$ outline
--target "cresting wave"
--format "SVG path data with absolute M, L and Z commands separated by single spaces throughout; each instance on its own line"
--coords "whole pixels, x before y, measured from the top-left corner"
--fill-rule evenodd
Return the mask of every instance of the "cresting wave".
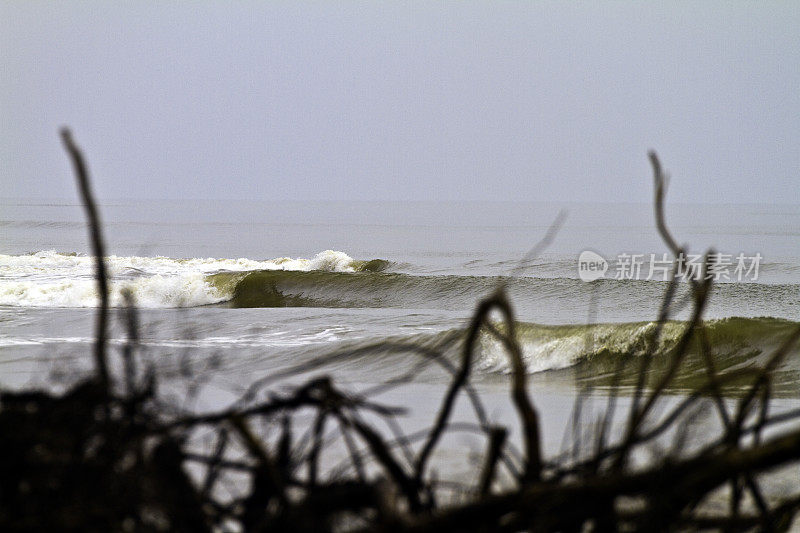
M 520 322 L 516 324 L 517 335 L 529 374 L 558 371 L 567 372 L 581 383 L 601 388 L 611 386 L 614 381 L 622 388 L 633 387 L 637 380 L 642 355 L 652 354 L 652 362 L 645 378 L 651 387 L 667 369 L 680 339 L 686 331 L 687 322 L 668 321 L 659 328 L 657 322 L 635 322 L 580 325 L 546 325 Z M 731 370 L 761 366 L 780 344 L 800 326 L 798 322 L 771 317 L 749 318 L 734 317 L 707 321 L 703 324 L 713 353 L 717 372 L 722 375 Z M 509 373 L 511 369 L 507 353 L 501 343 L 486 333 L 482 333 L 474 355 L 473 375 L 476 379 Z M 690 343 L 686 356 L 668 389 L 685 391 L 692 390 L 708 376 L 703 356 L 696 339 Z M 431 334 L 425 334 L 391 340 L 435 348 L 441 351 L 456 365 L 461 357 L 463 330 L 452 330 Z M 800 346 L 795 346 L 779 369 L 774 373 L 773 390 L 777 395 L 797 397 L 800 393 L 797 384 L 797 376 L 800 372 Z M 738 390 L 751 381 L 745 379 L 726 383 L 726 392 Z M 382 362 L 396 368 L 398 362 L 388 355 Z M 381 363 L 381 350 L 378 344 L 374 354 Z
M 435 309 L 469 313 L 479 299 L 493 291 L 501 283 L 505 284 L 519 314 L 539 322 L 566 323 L 586 315 L 587 305 L 593 297 L 604 305 L 603 320 L 622 322 L 644 316 L 655 316 L 665 288 L 664 282 L 628 280 L 599 280 L 589 284 L 573 278 L 500 277 L 493 276 L 413 274 L 398 271 L 404 266 L 379 259 L 359 262 L 342 252 L 327 250 L 309 259 L 279 258 L 261 261 L 246 259 L 174 259 L 163 257 L 107 257 L 112 285 L 112 305 L 121 305 L 120 289 L 127 288 L 133 292 L 138 306 L 145 308 L 169 308 L 214 305 L 234 307 L 286 307 Z M 0 255 L 0 306 L 31 307 L 91 307 L 97 305 L 92 257 L 40 251 L 35 254 L 16 256 Z M 713 318 L 732 316 L 775 316 L 800 321 L 800 284 L 723 283 L 715 285 L 706 317 Z M 681 286 L 675 301 L 687 297 L 688 287 Z
M 531 372 L 565 368 L 578 364 L 587 364 L 592 370 L 585 378 L 590 379 L 613 374 L 623 357 L 637 358 L 650 353 L 655 359 L 654 372 L 661 371 L 689 326 L 684 321 L 669 321 L 660 326 L 654 321 L 639 322 L 581 325 L 543 325 L 524 323 L 518 325 L 518 338 L 522 346 Z M 747 318 L 733 317 L 706 321 L 704 326 L 710 344 L 716 352 L 716 361 L 719 371 L 741 364 L 754 364 L 754 358 L 776 347 L 795 329 L 800 326 L 797 322 L 771 317 Z M 491 371 L 508 371 L 507 360 L 498 341 L 484 335 L 480 348 L 480 366 Z M 689 349 L 689 358 L 683 369 L 705 370 L 697 343 L 693 342 Z M 630 370 L 638 371 L 638 364 L 622 364 Z
M 361 261 L 355 260 L 342 252 L 326 250 L 309 259 L 294 259 L 285 257 L 268 260 L 199 258 L 175 259 L 164 257 L 128 257 L 110 256 L 106 258 L 112 286 L 111 303 L 115 306 L 121 304 L 120 289 L 127 288 L 132 291 L 139 306 L 149 308 L 191 307 L 213 304 L 229 300 L 231 294 L 209 280 L 209 276 L 222 272 L 231 273 L 257 271 L 295 271 L 350 272 L 384 270 L 389 264 L 384 260 Z M 94 278 L 94 259 L 90 256 L 44 251 L 25 255 L 0 255 L 0 305 L 26 307 L 95 307 L 98 301 Z
M 603 307 L 603 320 L 625 322 L 642 317 L 655 317 L 667 285 L 661 282 L 626 280 L 599 280 L 593 284 L 570 278 L 552 278 L 411 274 L 393 271 L 385 272 L 274 271 L 227 272 L 210 275 L 208 279 L 228 307 L 286 307 L 435 309 L 451 311 L 462 315 L 471 311 L 479 300 L 496 289 L 501 283 L 505 285 L 519 316 L 545 323 L 571 323 L 578 317 L 585 317 L 591 300 L 595 298 Z M 706 318 L 720 318 L 732 316 L 774 316 L 800 321 L 800 284 L 784 284 L 728 283 L 714 285 L 711 301 L 706 312 Z M 685 283 L 677 289 L 676 301 L 687 301 L 689 287 Z M 686 308 L 676 318 L 689 317 Z

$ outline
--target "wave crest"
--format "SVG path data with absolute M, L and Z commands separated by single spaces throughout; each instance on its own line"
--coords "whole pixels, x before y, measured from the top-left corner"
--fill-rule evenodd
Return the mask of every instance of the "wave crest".
M 213 304 L 228 300 L 232 297 L 234 287 L 214 282 L 214 276 L 221 274 L 240 278 L 247 273 L 255 271 L 348 273 L 385 270 L 390 264 L 385 260 L 357 261 L 341 251 L 325 250 L 308 259 L 283 257 L 269 260 L 200 258 L 175 259 L 166 257 L 108 256 L 106 262 L 110 278 L 112 306 L 118 306 L 123 304 L 120 292 L 124 287 L 132 291 L 139 306 L 153 308 L 168 307 L 189 307 Z M 61 253 L 51 250 L 16 256 L 0 254 L 0 305 L 27 307 L 93 307 L 99 304 L 94 278 L 94 257 L 72 253 Z
M 574 369 L 577 380 L 601 387 L 610 386 L 615 379 L 622 388 L 635 386 L 640 368 L 641 356 L 648 354 L 653 357 L 646 376 L 647 385 L 652 386 L 671 364 L 673 353 L 689 325 L 682 321 L 668 321 L 663 324 L 657 339 L 655 335 L 658 326 L 656 322 L 635 322 L 580 325 L 547 325 L 528 323 L 517 323 L 517 339 L 521 346 L 528 373 Z M 793 321 L 770 317 L 747 318 L 733 317 L 703 322 L 718 372 L 723 373 L 729 370 L 764 364 L 769 356 L 800 324 Z M 475 356 L 475 367 L 478 374 L 508 374 L 511 370 L 507 354 L 501 343 L 487 333 L 481 333 Z M 671 388 L 691 390 L 706 376 L 706 366 L 696 336 L 689 345 L 685 358 L 678 369 Z M 782 370 L 787 386 L 796 390 L 796 377 L 800 372 L 800 347 L 796 347 L 786 359 Z M 430 336 L 422 342 L 440 346 L 454 332 L 450 331 Z M 449 345 L 447 352 L 453 358 L 459 358 L 461 343 Z

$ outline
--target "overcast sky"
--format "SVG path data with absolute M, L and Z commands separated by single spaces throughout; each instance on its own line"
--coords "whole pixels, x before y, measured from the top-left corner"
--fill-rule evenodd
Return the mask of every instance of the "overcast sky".
M 800 5 L 796 2 L 575 3 L 561 2 L 330 3 L 260 2 L 42 2 L 1 0 L 0 13 L 0 197 L 75 198 L 74 183 L 57 135 L 58 126 L 68 124 L 87 154 L 100 198 L 407 199 L 602 201 L 649 201 L 652 193 L 646 150 L 656 148 L 672 175 L 671 201 L 800 203 Z

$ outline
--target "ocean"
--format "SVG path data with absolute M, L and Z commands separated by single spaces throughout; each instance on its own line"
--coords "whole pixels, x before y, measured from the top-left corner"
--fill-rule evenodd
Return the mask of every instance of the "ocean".
M 420 356 L 387 349 L 363 349 L 384 341 L 438 348 L 455 362 L 458 353 L 449 343 L 465 327 L 479 300 L 502 285 L 508 289 L 530 378 L 531 394 L 543 413 L 547 448 L 559 447 L 574 398 L 581 391 L 603 398 L 615 368 L 621 368 L 622 403 L 637 374 L 636 356 L 649 351 L 665 357 L 680 335 L 689 312 L 687 282 L 680 283 L 673 320 L 667 324 L 657 346 L 648 343 L 667 284 L 654 266 L 667 250 L 655 230 L 651 204 L 594 204 L 379 202 L 102 201 L 100 207 L 112 284 L 112 305 L 121 306 L 120 289 L 129 288 L 138 306 L 140 356 L 154 366 L 163 381 L 176 383 L 200 376 L 209 393 L 196 396 L 196 408 L 223 408 L 258 381 L 275 386 L 324 373 L 356 391 L 381 385 L 415 370 Z M 84 215 L 78 202 L 7 199 L 0 202 L 0 386 L 11 389 L 31 385 L 59 388 L 90 371 L 96 294 Z M 791 205 L 667 205 L 667 221 L 676 239 L 696 255 L 713 246 L 726 266 L 716 283 L 705 316 L 720 370 L 747 367 L 762 361 L 800 321 L 800 207 Z M 486 337 L 480 343 L 472 375 L 475 387 L 488 401 L 490 414 L 501 422 L 514 415 L 507 399 L 509 366 L 500 345 Z M 409 428 L 429 424 L 450 376 L 432 366 L 414 374 L 413 384 L 389 392 L 389 400 L 410 406 Z M 800 404 L 800 353 L 796 348 L 776 375 L 773 392 L 784 407 Z M 681 398 L 705 375 L 696 353 L 692 355 L 667 391 L 672 398 Z M 587 249 L 607 263 L 605 273 L 593 282 L 582 281 L 578 258 Z M 566 214 L 551 244 L 535 257 L 526 257 L 562 211 Z M 127 342 L 121 311 L 113 309 L 110 342 L 116 350 Z M 743 390 L 733 384 L 724 390 L 732 402 Z

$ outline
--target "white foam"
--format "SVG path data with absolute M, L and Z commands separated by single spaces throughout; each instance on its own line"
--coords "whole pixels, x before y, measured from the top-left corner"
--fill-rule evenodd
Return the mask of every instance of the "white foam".
M 568 368 L 577 364 L 593 354 L 605 351 L 612 353 L 640 355 L 649 351 L 662 352 L 682 334 L 683 325 L 672 323 L 664 325 L 660 334 L 657 347 L 648 347 L 647 341 L 651 336 L 656 326 L 656 322 L 640 322 L 642 323 L 600 324 L 581 326 L 542 326 L 531 324 L 519 326 L 517 334 L 527 372 L 531 373 Z M 480 354 L 477 363 L 479 369 L 490 372 L 511 373 L 511 367 L 507 351 L 501 342 L 485 333 L 479 339 Z
M 576 364 L 582 356 L 586 341 L 582 338 L 569 337 L 558 339 L 527 340 L 520 343 L 527 373 L 531 373 L 568 368 Z M 511 373 L 511 368 L 508 352 L 499 340 L 482 336 L 480 346 L 481 352 L 477 365 L 480 370 L 494 372 Z
M 239 272 L 257 270 L 272 270 L 353 272 L 353 259 L 343 252 L 326 250 L 309 259 L 278 258 L 269 260 L 201 258 L 179 259 L 164 257 L 110 256 L 105 259 L 110 278 L 112 307 L 122 305 L 121 289 L 126 288 L 132 291 L 139 307 L 189 307 L 217 303 L 231 296 L 206 281 L 208 274 L 223 272 Z M 0 305 L 26 307 L 95 307 L 99 301 L 94 279 L 94 257 L 59 253 L 52 250 L 17 256 L 0 254 Z

